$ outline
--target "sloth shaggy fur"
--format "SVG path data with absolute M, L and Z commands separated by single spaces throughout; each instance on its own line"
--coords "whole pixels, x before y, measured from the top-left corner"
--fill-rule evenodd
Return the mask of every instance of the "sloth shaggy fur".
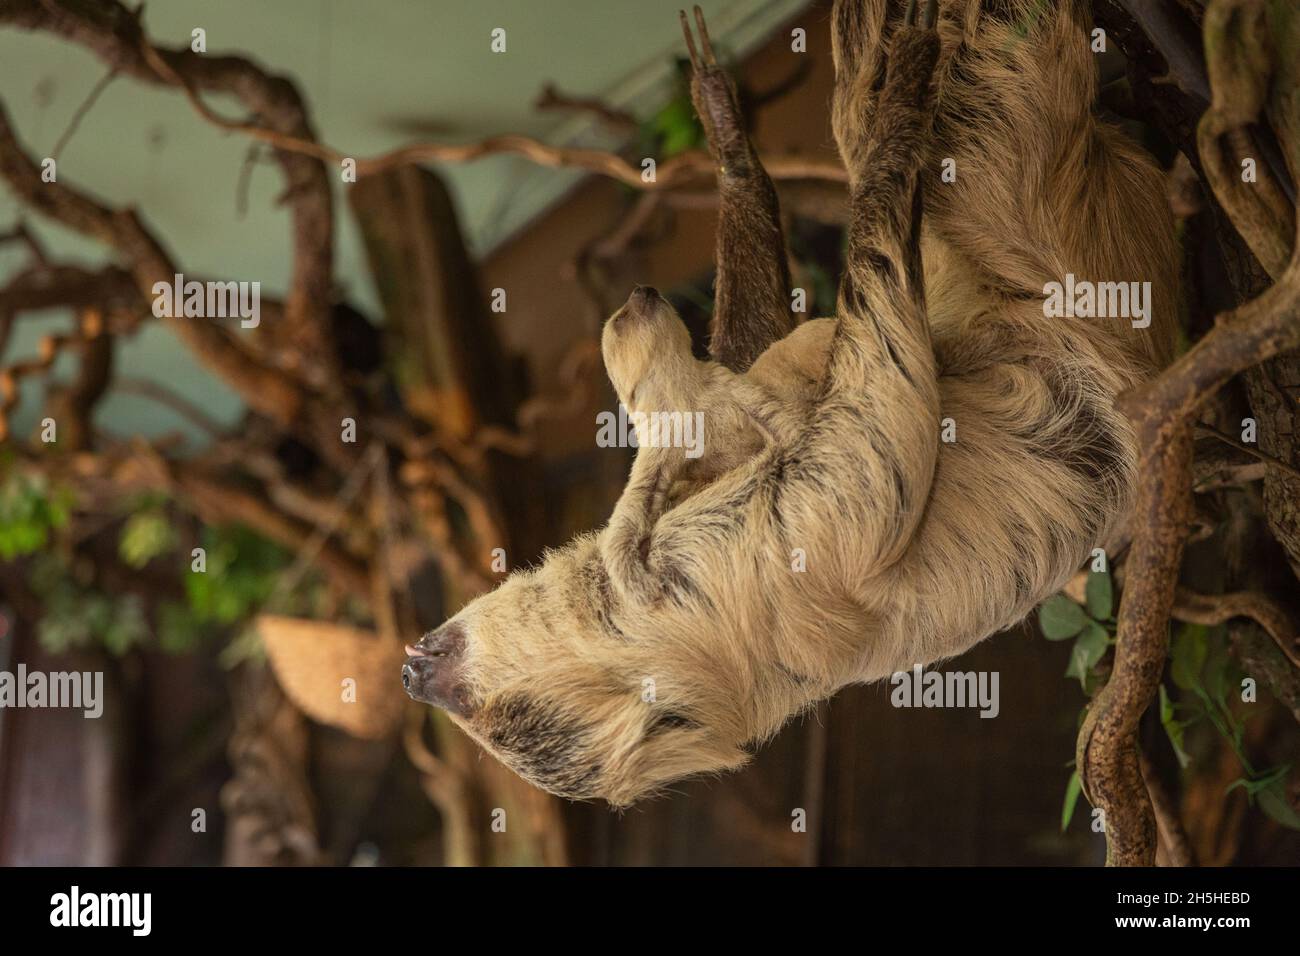
M 737 768 L 792 716 L 840 688 L 950 657 L 1020 620 L 1064 583 L 1127 513 L 1135 479 L 1135 438 L 1113 406 L 1115 395 L 1150 377 L 1171 355 L 1177 307 L 1175 242 L 1160 171 L 1138 147 L 1091 113 L 1096 83 L 1085 2 L 951 0 L 910 13 L 884 0 L 838 0 L 833 12 L 834 135 L 850 176 L 851 222 L 836 316 L 798 325 L 771 311 L 730 319 L 761 331 L 714 327 L 714 337 L 736 343 L 731 364 L 693 359 L 686 330 L 670 306 L 650 290 L 638 290 L 604 328 L 603 349 L 609 377 L 629 410 L 704 412 L 704 456 L 689 461 L 681 448 L 641 448 L 609 526 L 548 554 L 540 567 L 516 573 L 412 648 L 415 663 L 434 647 L 451 648 L 407 685 L 413 695 L 445 707 L 472 737 L 527 779 L 557 794 L 627 805 L 686 775 Z M 1069 274 L 1095 281 L 1151 282 L 1152 324 L 1139 330 L 1127 319 L 1044 318 L 1044 286 Z M 697 61 L 697 103 L 719 160 L 725 230 L 729 175 L 767 180 L 746 140 L 728 144 L 728 96 L 709 92 L 719 71 Z M 944 158 L 955 159 L 955 182 L 939 178 Z M 940 441 L 943 420 L 952 419 L 956 441 Z M 721 259 L 740 237 L 719 236 Z

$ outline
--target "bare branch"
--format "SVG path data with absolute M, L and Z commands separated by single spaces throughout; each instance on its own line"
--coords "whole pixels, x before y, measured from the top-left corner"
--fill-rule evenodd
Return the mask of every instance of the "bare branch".
M 596 117 L 613 130 L 626 133 L 634 131 L 637 127 L 637 120 L 631 113 L 613 108 L 599 98 L 587 98 L 570 96 L 560 93 L 553 83 L 547 83 L 533 104 L 539 111 L 562 111 L 587 113 Z
M 50 152 L 51 157 L 57 159 L 61 154 L 63 149 L 79 127 L 81 122 L 102 93 L 117 75 L 115 71 L 110 69 L 95 85 L 74 113 L 67 126 Z
M 213 438 L 222 438 L 225 434 L 225 428 L 197 405 L 182 396 L 151 380 L 119 376 L 112 381 L 111 390 L 125 394 L 131 394 L 147 398 L 166 406 L 190 422 Z
M 502 135 L 467 144 L 415 143 L 375 157 L 361 158 L 321 144 L 311 134 L 300 99 L 287 80 L 269 77 L 250 61 L 235 57 L 197 56 L 186 50 L 163 51 L 150 45 L 131 14 L 117 2 L 73 13 L 29 0 L 10 0 L 0 8 L 0 19 L 31 29 L 45 29 L 91 48 L 107 62 L 141 80 L 179 85 L 199 114 L 218 127 L 265 142 L 278 150 L 295 199 L 295 239 L 307 238 L 309 225 L 324 226 L 319 234 L 328 242 L 330 222 L 319 220 L 328 207 L 318 188 L 313 189 L 315 209 L 298 208 L 307 202 L 297 191 L 299 182 L 310 178 L 317 188 L 316 173 L 305 177 L 306 166 L 291 165 L 288 156 L 307 161 L 324 177 L 318 161 L 338 166 L 345 159 L 355 159 L 358 176 L 420 162 L 467 162 L 490 155 L 514 153 L 542 166 L 581 169 L 604 175 L 637 189 L 663 190 L 712 177 L 712 159 L 704 151 L 688 151 L 658 164 L 656 179 L 646 182 L 640 168 L 614 153 L 600 150 L 556 147 L 523 135 Z M 847 175 L 838 160 L 795 156 L 775 156 L 762 159 L 772 179 L 825 179 L 846 183 Z M 224 119 L 201 100 L 200 91 L 231 93 L 243 99 L 262 124 Z M 323 294 L 321 301 L 328 301 L 328 282 Z
M 42 29 L 84 46 L 101 58 L 113 71 L 150 83 L 179 86 L 207 118 L 224 128 L 247 132 L 258 130 L 272 140 L 278 137 L 300 144 L 312 143 L 314 136 L 306 108 L 294 85 L 285 78 L 271 76 L 253 61 L 240 57 L 197 54 L 188 49 L 162 50 L 150 45 L 135 13 L 116 1 L 91 3 L 84 0 L 6 0 L 0 6 L 0 20 L 27 29 Z M 305 149 L 281 149 L 275 154 L 285 178 L 293 232 L 293 276 L 286 306 L 286 329 L 289 340 L 332 363 L 334 355 L 328 317 L 332 292 L 333 211 L 329 180 L 324 166 Z M 227 122 L 208 111 L 198 96 L 198 90 L 234 95 L 257 117 L 259 125 Z
M 177 271 L 167 254 L 132 210 L 112 210 L 64 183 L 43 181 L 41 171 L 17 140 L 5 110 L 0 103 L 0 177 L 6 179 L 23 204 L 72 228 L 107 243 L 127 259 L 139 293 L 148 302 L 156 283 L 171 284 Z M 261 364 L 254 353 L 212 321 L 192 321 L 175 316 L 162 319 L 201 362 L 223 378 L 250 406 L 286 426 L 297 417 L 305 396 L 286 376 Z
M 1283 607 L 1267 595 L 1256 592 L 1239 592 L 1213 595 L 1199 593 L 1179 587 L 1176 594 L 1171 616 L 1186 622 L 1213 626 L 1222 624 L 1236 617 L 1248 618 L 1264 629 L 1291 663 L 1300 670 L 1300 630 Z

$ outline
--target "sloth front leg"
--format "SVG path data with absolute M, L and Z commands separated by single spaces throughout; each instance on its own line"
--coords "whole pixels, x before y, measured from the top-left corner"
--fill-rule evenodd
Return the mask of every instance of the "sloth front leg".
M 791 281 L 776 192 L 747 135 L 733 80 L 716 62 L 702 12 L 698 6 L 693 9 L 701 43 L 698 50 L 684 12 L 680 15 L 692 66 L 691 97 L 706 134 L 710 151 L 716 162 L 720 207 L 716 236 L 716 265 L 715 300 L 709 340 L 710 356 L 735 372 L 744 372 L 769 345 L 787 335 L 796 325 L 790 306 Z
M 624 601 L 654 605 L 675 586 L 672 555 L 665 554 L 664 538 L 657 536 L 661 517 L 730 470 L 741 468 L 777 439 L 764 420 L 765 393 L 715 365 L 715 378 L 692 394 L 689 404 L 697 405 L 699 422 L 694 445 L 659 444 L 652 430 L 638 431 L 639 446 L 629 479 L 602 537 L 602 553 L 612 583 Z
M 925 307 L 919 240 L 921 205 L 920 175 L 931 123 L 931 79 L 940 46 L 934 26 L 937 3 L 931 0 L 919 11 L 912 1 L 890 41 L 882 79 L 860 63 L 875 4 L 838 0 L 833 19 L 837 70 L 834 108 L 839 146 L 851 178 L 851 208 L 846 267 L 839 292 L 838 325 L 831 344 L 823 392 L 809 435 L 792 457 L 790 472 L 806 493 L 792 498 L 796 512 L 817 526 L 807 529 L 819 539 L 842 532 L 844 518 L 853 522 L 854 561 L 864 572 L 894 562 L 904 551 L 924 509 L 937 458 L 939 393 Z M 867 122 L 847 122 L 847 111 L 861 107 L 880 84 Z M 810 495 L 832 499 L 832 507 L 807 508 Z
M 656 523 L 666 509 L 669 489 L 682 470 L 684 457 L 680 448 L 639 447 L 630 476 L 601 539 L 602 556 L 612 584 L 622 600 L 633 604 L 651 604 L 662 590 L 653 562 L 653 536 Z

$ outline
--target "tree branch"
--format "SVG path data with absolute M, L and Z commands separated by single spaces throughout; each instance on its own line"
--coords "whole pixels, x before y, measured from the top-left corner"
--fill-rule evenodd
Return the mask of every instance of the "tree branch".
M 198 113 L 219 128 L 237 132 L 273 146 L 279 155 L 309 162 L 324 176 L 320 162 L 338 165 L 345 159 L 355 159 L 358 176 L 420 162 L 467 162 L 490 155 L 514 153 L 542 166 L 581 169 L 604 175 L 639 190 L 663 190 L 713 177 L 713 160 L 703 151 L 691 150 L 658 164 L 656 178 L 648 182 L 642 178 L 642 169 L 614 153 L 600 150 L 556 147 L 523 135 L 501 135 L 466 144 L 421 143 L 409 145 L 375 157 L 360 158 L 319 143 L 311 133 L 300 98 L 286 79 L 268 77 L 258 66 L 242 58 L 199 55 L 186 50 L 161 50 L 150 46 L 133 15 L 117 2 L 91 5 L 87 0 L 65 0 L 56 8 L 51 0 L 2 0 L 0 19 L 28 29 L 44 29 L 86 46 L 119 71 L 148 82 L 163 82 L 181 87 Z M 789 155 L 762 159 L 772 179 L 824 179 L 847 183 L 847 174 L 837 160 Z M 215 113 L 200 99 L 199 92 L 226 92 L 239 97 L 262 120 L 261 124 L 230 120 Z M 306 166 L 290 175 L 288 158 L 283 160 L 295 204 L 308 202 L 298 192 Z M 295 217 L 295 238 L 302 238 L 307 224 Z M 322 210 L 315 207 L 311 220 L 319 220 Z M 328 217 L 322 234 L 328 241 Z M 323 201 L 318 194 L 314 201 L 318 208 Z M 306 210 L 301 210 L 301 220 L 309 218 Z
M 1115 865 L 1152 865 L 1156 846 L 1156 825 L 1138 764 L 1137 723 L 1153 699 L 1167 652 L 1167 625 L 1174 603 L 1178 574 L 1191 508 L 1191 429 L 1197 408 L 1232 376 L 1279 353 L 1300 346 L 1300 256 L 1296 256 L 1297 237 L 1292 234 L 1290 260 L 1273 286 L 1255 299 L 1218 317 L 1214 328 L 1158 378 L 1120 398 L 1119 407 L 1134 424 L 1141 453 L 1133 542 L 1128 562 L 1127 584 L 1119 616 L 1118 643 L 1111 677 L 1092 704 L 1078 737 L 1077 759 L 1088 800 L 1104 810 L 1109 863 Z M 1268 87 L 1272 66 L 1254 55 L 1248 43 L 1225 42 L 1225 33 L 1255 29 L 1249 17 L 1245 28 L 1229 14 L 1242 6 L 1241 0 L 1219 0 L 1206 15 L 1206 40 L 1215 104 L 1202 120 L 1200 139 L 1215 142 L 1226 126 L 1216 109 L 1237 95 L 1256 111 L 1253 117 L 1240 110 L 1240 99 L 1231 108 L 1234 122 L 1251 122 L 1265 106 L 1263 95 L 1248 96 Z M 1220 190 L 1234 189 L 1221 178 L 1210 177 L 1217 196 L 1230 213 L 1235 209 Z M 1286 129 L 1279 131 L 1285 146 L 1295 147 Z
M 270 75 L 253 61 L 241 57 L 198 54 L 188 49 L 166 50 L 154 48 L 145 36 L 137 14 L 114 0 L 0 0 L 0 20 L 25 29 L 46 31 L 90 49 L 114 72 L 148 83 L 180 86 L 210 120 L 218 120 L 199 100 L 198 91 L 228 94 L 240 100 L 257 119 L 259 125 L 219 122 L 225 128 L 263 131 L 266 135 L 307 144 L 315 139 L 307 109 L 292 81 Z M 333 365 L 336 360 L 329 320 L 332 293 L 333 217 L 331 188 L 325 166 L 306 151 L 281 149 L 274 154 L 286 180 L 285 197 L 290 210 L 294 249 L 291 288 L 286 304 L 286 339 Z
M 137 288 L 146 302 L 152 300 L 154 283 L 171 284 L 178 269 L 133 211 L 110 209 L 62 182 L 44 182 L 39 169 L 16 138 L 4 106 L 0 103 L 0 176 L 7 180 L 21 203 L 75 230 L 105 242 L 126 258 Z M 210 320 L 195 321 L 179 315 L 162 319 L 199 360 L 226 381 L 246 403 L 286 427 L 296 419 L 305 397 L 298 387 L 280 372 L 263 366 L 252 351 Z

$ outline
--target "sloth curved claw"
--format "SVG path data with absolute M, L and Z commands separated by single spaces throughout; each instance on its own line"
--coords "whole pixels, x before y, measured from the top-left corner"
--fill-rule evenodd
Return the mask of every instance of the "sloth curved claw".
M 688 50 L 688 54 L 693 69 L 697 70 L 700 68 L 699 59 L 693 36 L 685 10 L 679 10 L 679 16 L 683 34 Z
M 697 29 L 699 33 L 704 52 L 705 62 L 712 66 L 717 64 L 701 6 L 697 5 L 693 9 Z
M 692 67 L 697 72 L 709 67 L 716 67 L 717 63 L 702 10 L 697 4 L 693 10 L 697 30 L 700 36 L 702 57 L 697 49 L 693 33 L 685 11 L 679 10 L 679 16 Z

